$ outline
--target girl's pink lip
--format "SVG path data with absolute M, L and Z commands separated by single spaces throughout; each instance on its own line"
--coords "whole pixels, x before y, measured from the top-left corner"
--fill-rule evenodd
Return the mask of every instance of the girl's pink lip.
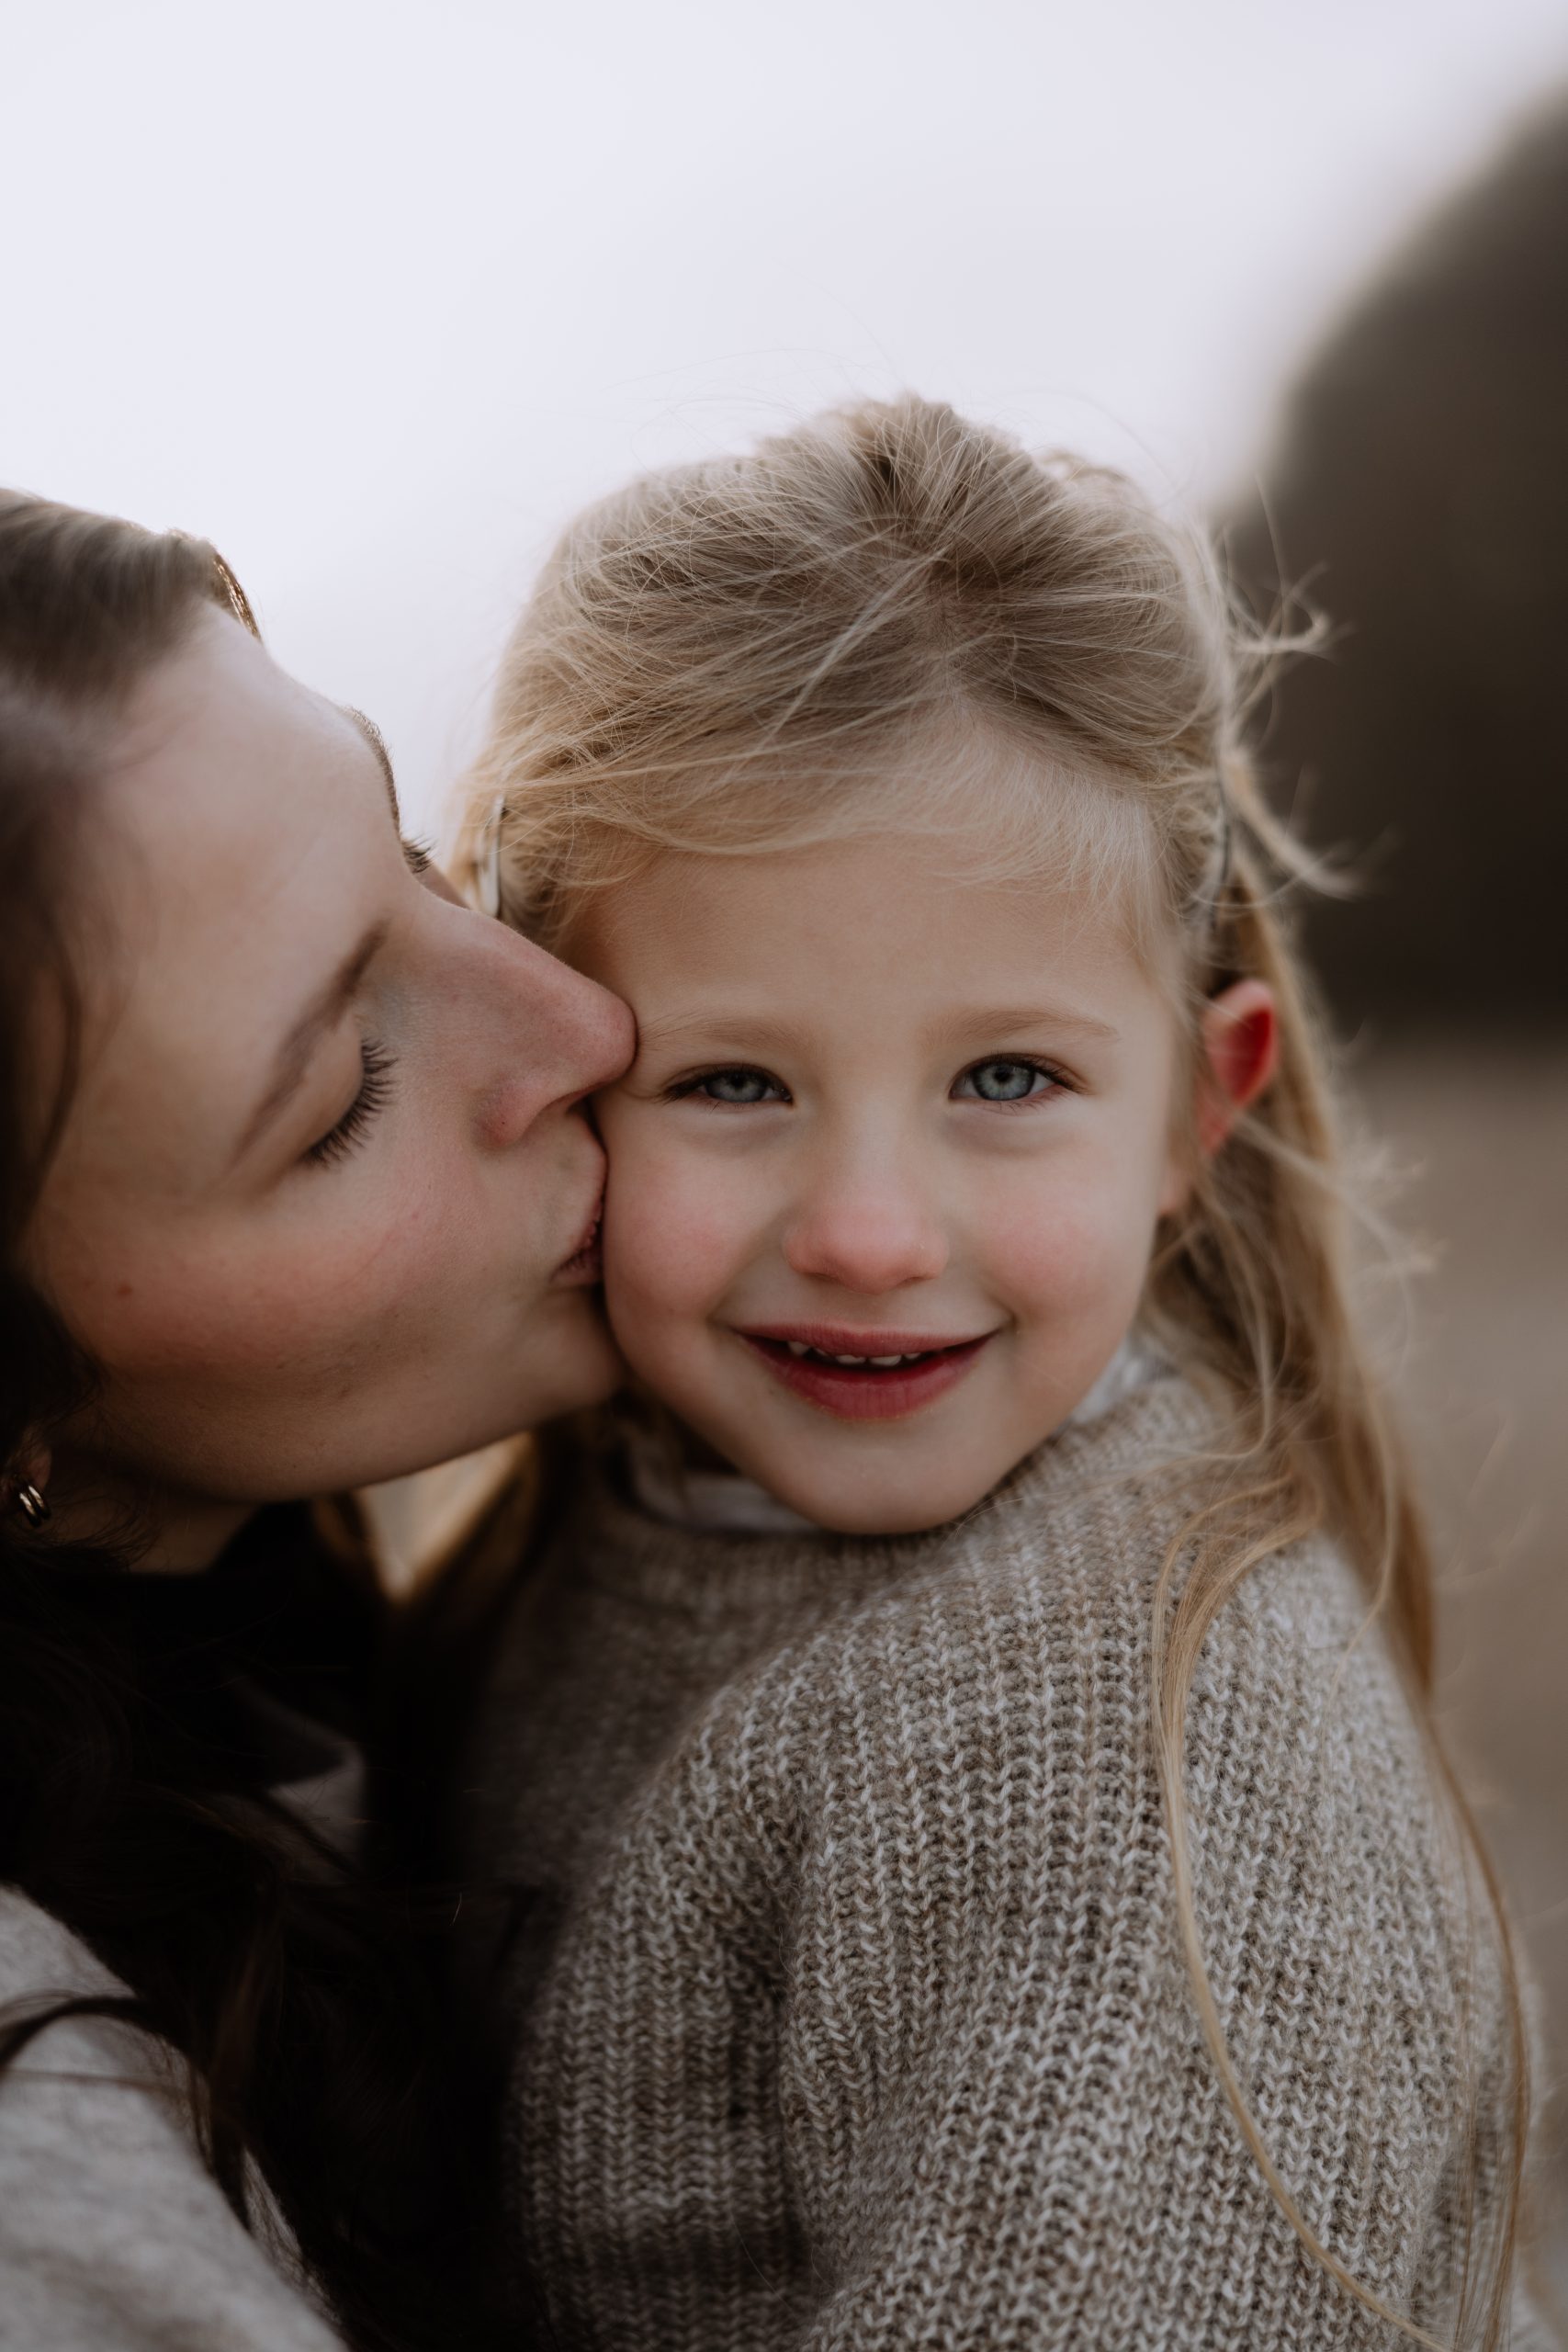
M 914 1335 L 832 1331 L 838 1346 L 827 1351 L 823 1339 L 807 1339 L 804 1328 L 791 1328 L 783 1338 L 771 1331 L 737 1333 L 784 1387 L 818 1409 L 845 1420 L 889 1420 L 908 1417 L 952 1389 L 971 1369 L 992 1333 L 964 1341 L 922 1341 Z M 921 1361 L 895 1368 L 881 1369 L 843 1366 L 789 1353 L 788 1339 L 832 1352 L 863 1354 L 920 1353 Z M 847 1337 L 859 1342 L 853 1349 L 843 1345 Z

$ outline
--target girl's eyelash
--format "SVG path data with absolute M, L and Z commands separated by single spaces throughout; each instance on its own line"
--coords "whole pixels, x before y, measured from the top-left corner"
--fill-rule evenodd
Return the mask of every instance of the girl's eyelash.
M 418 878 L 429 871 L 434 861 L 434 846 L 432 842 L 406 837 L 401 838 L 402 854 L 411 872 Z
M 703 1088 L 717 1079 L 728 1078 L 758 1079 L 769 1087 L 776 1089 L 779 1096 L 787 1099 L 788 1090 L 768 1071 L 748 1065 L 714 1065 L 673 1081 L 663 1090 L 665 1099 L 671 1102 L 695 1097 Z M 754 1104 L 726 1103 L 721 1098 L 709 1095 L 705 1099 L 717 1108 L 758 1107 Z
M 1074 1091 L 1074 1081 L 1061 1067 L 1037 1055 L 1021 1052 L 988 1055 L 970 1064 L 960 1074 L 959 1082 L 982 1069 L 999 1066 L 1030 1069 L 1065 1091 Z M 1040 1100 L 1037 1095 L 989 1102 L 988 1107 L 998 1109 L 1022 1107 L 1025 1103 Z
M 714 1065 L 671 1082 L 663 1090 L 664 1099 L 671 1102 L 703 1096 L 716 1108 L 759 1107 L 761 1097 L 748 1103 L 703 1093 L 717 1079 L 754 1080 L 777 1091 L 773 1099 L 788 1099 L 788 1090 L 767 1071 L 750 1065 Z M 987 1068 L 1004 1067 L 1030 1070 L 1065 1091 L 1073 1091 L 1074 1081 L 1059 1066 L 1035 1054 L 1010 1053 L 982 1057 L 961 1071 L 956 1084 Z M 987 1107 L 1006 1109 L 1042 1099 L 1034 1095 L 990 1102 Z
M 368 1127 L 391 1097 L 391 1076 L 397 1062 L 377 1041 L 366 1038 L 361 1046 L 362 1075 L 359 1090 L 351 1104 L 331 1130 L 309 1148 L 305 1158 L 319 1165 L 332 1165 L 349 1154 L 362 1139 Z

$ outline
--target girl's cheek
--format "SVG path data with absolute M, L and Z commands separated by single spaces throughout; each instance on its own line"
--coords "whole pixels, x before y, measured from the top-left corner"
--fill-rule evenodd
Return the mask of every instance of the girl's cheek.
M 604 1238 L 605 1281 L 611 1306 L 634 1305 L 641 1314 L 679 1318 L 704 1317 L 723 1288 L 728 1258 L 722 1230 L 715 1220 L 702 1216 L 699 1205 L 689 1203 L 663 1216 L 649 1215 L 645 1202 L 634 1213 L 618 1213 L 607 1204 Z
M 635 1149 L 628 1136 L 626 1145 L 610 1142 L 611 1163 L 604 1214 L 604 1244 L 606 1286 L 613 1312 L 618 1303 L 665 1315 L 705 1317 L 746 1259 L 751 1217 L 742 1170 L 717 1169 L 695 1155 Z
M 1141 1283 L 1148 1238 L 1134 1224 L 1112 1181 L 1064 1194 L 1021 1193 L 998 1204 L 984 1228 L 989 1285 L 1024 1317 L 1032 1310 L 1059 1315 L 1090 1310 L 1101 1300 L 1118 1299 Z

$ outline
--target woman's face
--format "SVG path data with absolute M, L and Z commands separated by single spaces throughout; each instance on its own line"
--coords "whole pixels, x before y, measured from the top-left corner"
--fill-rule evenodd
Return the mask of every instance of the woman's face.
M 622 1003 L 411 869 L 382 758 L 355 720 L 281 673 L 246 631 L 215 610 L 140 689 L 87 819 L 86 898 L 79 936 L 88 990 L 84 1069 L 31 1237 L 39 1283 L 104 1374 L 98 1399 L 56 1455 L 55 1487 L 152 1485 L 165 1506 L 165 1550 L 199 1557 L 238 1506 L 380 1480 L 472 1449 L 609 1392 L 617 1368 L 591 1290 L 603 1154 L 578 1105 L 626 1064 L 632 1023 Z

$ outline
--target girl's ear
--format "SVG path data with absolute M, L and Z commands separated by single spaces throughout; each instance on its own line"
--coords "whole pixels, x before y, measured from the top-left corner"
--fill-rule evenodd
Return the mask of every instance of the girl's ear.
M 1228 1137 L 1239 1114 L 1263 1093 L 1277 1069 L 1279 1040 L 1276 1008 L 1271 989 L 1261 980 L 1245 979 L 1231 984 L 1207 1003 L 1202 1019 L 1197 1106 L 1197 1138 L 1201 1154 L 1211 1158 Z

